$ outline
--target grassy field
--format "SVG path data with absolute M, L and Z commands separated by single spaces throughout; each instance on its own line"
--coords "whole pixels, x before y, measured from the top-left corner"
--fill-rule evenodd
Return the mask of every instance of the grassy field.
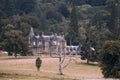
M 77 79 L 94 78 L 101 78 L 103 77 L 101 73 L 101 71 L 97 64 L 91 63 L 93 64 L 87 64 L 79 59 L 80 58 L 74 59 L 77 61 L 75 62 L 76 61 L 71 61 L 69 65 L 62 71 L 64 71 L 64 75 L 59 75 L 58 66 L 58 59 L 56 58 L 41 58 L 42 60 L 42 65 L 40 69 L 40 71 L 37 71 L 36 67 L 35 66 L 35 61 L 37 57 L 19 57 L 16 59 L 13 57 L 0 56 L 0 80 L 73 80 Z M 66 59 L 64 64 L 63 65 L 67 63 L 68 61 L 68 59 Z

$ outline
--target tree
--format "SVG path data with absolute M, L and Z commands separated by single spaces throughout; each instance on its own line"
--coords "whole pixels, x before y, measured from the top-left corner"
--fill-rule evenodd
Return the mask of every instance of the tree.
M 99 55 L 100 59 L 100 66 L 103 74 L 105 78 L 120 78 L 120 41 L 106 41 L 103 45 L 101 50 L 100 51 L 100 57 Z
M 50 44 L 50 51 L 49 49 L 50 53 L 50 56 L 53 58 L 58 58 L 59 59 L 58 63 L 59 61 L 58 65 L 59 63 L 59 71 L 60 75 L 63 75 L 63 69 L 67 67 L 71 61 L 72 60 L 71 53 L 69 54 L 69 58 L 68 63 L 64 63 L 67 56 L 66 55 L 66 39 L 65 41 L 64 36 L 62 32 L 61 34 L 57 35 L 58 34 L 53 34 L 53 37 L 51 37 L 50 41 L 51 39 Z M 63 37 L 60 39 L 59 36 Z
M 106 10 L 98 10 L 100 11 L 96 12 L 91 20 L 92 25 L 96 25 L 97 28 L 100 29 L 104 27 L 105 27 L 108 22 L 110 18 L 108 17 L 110 17 L 110 13 Z
M 71 4 L 75 6 L 81 5 L 86 3 L 86 0 L 65 0 L 67 4 L 68 3 Z
M 78 19 L 83 20 L 89 19 L 88 18 L 90 15 L 91 13 L 93 15 L 94 12 L 90 12 L 93 10 L 88 10 L 94 8 L 90 5 L 87 4 L 83 5 L 77 7 L 78 9 Z
M 107 0 L 65 0 L 66 2 L 67 3 L 78 6 L 79 5 L 85 4 L 89 4 L 93 6 L 98 6 L 105 5 L 105 1 Z
M 36 2 L 35 4 L 35 0 L 24 0 L 20 7 L 20 9 L 24 11 L 24 12 L 28 14 L 30 12 L 34 9 Z
M 0 19 L 7 17 L 6 16 L 6 15 L 1 9 L 0 11 Z
M 65 4 L 61 4 L 58 9 L 59 12 L 66 18 L 68 18 L 70 15 L 69 11 L 66 5 Z
M 62 22 L 62 15 L 59 13 L 53 10 L 48 10 L 46 13 L 46 18 L 51 21 L 54 22 L 54 21 L 58 22 Z
M 3 43 L 4 50 L 8 51 L 9 53 L 14 52 L 15 54 L 15 58 L 18 53 L 21 53 L 21 55 L 28 55 L 26 54 L 28 51 L 28 45 L 26 40 L 23 36 L 22 32 L 20 30 L 16 30 L 14 26 L 9 24 L 10 25 L 8 25 L 3 28 L 4 32 L 2 36 L 4 37 L 2 38 L 4 38 L 2 43 Z
M 22 20 L 19 22 L 23 22 L 28 24 L 35 28 L 38 28 L 39 26 L 39 19 L 35 16 L 23 15 L 24 16 L 20 16 L 20 20 Z M 21 25 L 21 27 L 22 27 L 22 26 Z
M 70 23 L 70 27 L 68 32 L 67 39 L 69 43 L 67 44 L 73 44 L 71 43 L 76 44 L 78 44 L 79 40 L 79 28 L 78 24 L 77 11 L 76 7 L 74 6 L 72 9 L 71 13 L 71 17 L 70 21 L 71 19 Z
M 108 28 L 112 33 L 112 39 L 118 39 L 120 36 L 120 14 L 119 16 L 120 12 L 120 0 L 107 0 L 107 5 L 108 11 L 109 11 L 111 15 L 110 14 L 110 19 L 108 23 L 107 22 Z
M 111 33 L 107 27 L 107 25 L 105 24 L 107 24 L 109 20 L 110 14 L 107 10 L 101 10 L 97 12 L 96 12 L 92 19 L 91 20 L 91 25 L 89 29 L 88 28 L 89 33 L 87 34 L 90 34 L 89 37 L 94 43 L 96 43 L 97 46 L 96 47 L 97 49 L 100 48 L 103 43 L 106 39 L 110 39 L 111 35 L 110 37 Z
M 8 18 L 10 16 L 13 16 L 15 13 L 15 9 L 16 11 L 15 7 L 14 0 L 6 0 L 4 8 L 5 7 L 5 9 L 4 9 L 6 14 L 7 14 Z
M 85 43 L 86 37 L 86 31 L 85 27 L 80 27 L 79 29 L 80 35 L 79 33 L 80 37 L 80 41 L 81 43 Z
M 87 3 L 93 6 L 98 6 L 105 5 L 105 1 L 107 0 L 86 0 L 86 4 Z

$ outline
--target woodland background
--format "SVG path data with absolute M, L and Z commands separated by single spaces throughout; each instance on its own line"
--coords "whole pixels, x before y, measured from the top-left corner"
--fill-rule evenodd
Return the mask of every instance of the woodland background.
M 44 32 L 44 34 L 51 34 L 51 32 L 58 33 L 63 32 L 65 35 L 67 42 L 68 45 L 78 45 L 78 43 L 80 43 L 84 46 L 85 45 L 89 45 L 94 46 L 96 50 L 100 49 L 102 44 L 107 40 L 119 40 L 120 38 L 120 14 L 119 16 L 120 10 L 120 1 L 118 0 L 0 0 L 0 49 L 8 51 L 17 52 L 22 51 L 24 56 L 28 51 L 29 53 L 28 42 L 28 38 L 29 32 L 31 27 L 33 27 L 36 35 L 41 34 L 41 32 Z

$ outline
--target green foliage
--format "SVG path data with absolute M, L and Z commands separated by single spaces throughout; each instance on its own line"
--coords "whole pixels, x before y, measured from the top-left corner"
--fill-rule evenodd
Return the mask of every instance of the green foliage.
M 70 17 L 70 13 L 66 5 L 65 4 L 61 4 L 58 8 L 58 10 L 65 18 L 69 18 Z
M 52 10 L 50 10 L 46 12 L 46 18 L 49 20 L 54 21 L 54 20 L 58 22 L 61 22 L 62 21 L 62 17 L 61 14 Z
M 105 4 L 105 0 L 0 0 L 0 43 L 1 49 L 4 49 L 5 47 L 1 46 L 5 44 L 4 41 L 4 39 L 6 39 L 5 33 L 6 35 L 9 33 L 6 33 L 10 30 L 10 34 L 12 34 L 13 31 L 11 31 L 12 30 L 18 31 L 18 33 L 21 32 L 22 34 L 21 36 L 26 39 L 29 33 L 30 27 L 32 27 L 35 29 L 35 33 L 39 34 L 40 32 L 44 32 L 47 34 L 51 33 L 52 32 L 64 32 L 67 37 L 66 37 L 68 44 L 72 43 L 73 44 L 78 44 L 79 41 L 83 43 L 82 44 L 89 38 L 89 42 L 91 39 L 95 45 L 100 47 L 101 44 L 107 39 L 115 39 L 115 37 L 119 39 L 120 39 L 119 30 L 120 29 L 119 26 L 120 22 L 119 21 L 119 5 L 117 6 L 115 7 L 116 2 L 117 4 L 120 4 L 119 3 L 119 0 L 111 0 L 107 0 L 107 5 Z M 10 26 L 6 28 L 5 29 L 6 26 Z M 82 26 L 81 28 L 78 26 Z M 26 45 L 24 44 L 24 46 L 28 46 Z M 23 48 L 26 49 L 27 51 L 27 48 Z M 107 7 L 107 8 L 105 7 L 106 5 Z M 118 3 L 117 2 L 115 1 L 118 1 Z M 112 35 L 113 37 L 110 36 Z M 74 9 L 73 7 L 74 5 Z
M 86 0 L 86 3 L 91 4 L 89 5 L 96 6 L 105 5 L 106 0 Z
M 96 6 L 105 5 L 105 1 L 107 0 L 65 0 L 66 2 L 67 3 L 78 6 L 79 5 L 85 4 L 89 4 L 93 6 Z
M 89 9 L 93 8 L 91 6 L 91 5 L 86 4 L 84 5 L 78 6 L 78 18 L 81 20 L 85 20 L 89 18 L 89 14 L 91 14 L 89 11 Z M 93 14 L 92 13 L 92 15 L 93 15 Z
M 107 0 L 107 9 L 110 13 L 111 14 L 110 17 L 108 24 L 107 22 L 108 28 L 112 33 L 113 33 L 112 38 L 117 39 L 119 38 L 120 34 L 120 14 L 119 16 L 120 12 L 120 1 L 118 0 Z
M 119 34 L 120 29 L 119 24 L 120 26 L 120 22 L 119 18 L 120 19 L 118 14 L 120 14 L 119 9 L 119 0 L 107 0 L 107 8 L 104 7 L 103 8 L 104 9 L 100 9 L 102 8 L 102 7 L 97 7 L 96 10 L 97 8 L 102 10 L 99 10 L 95 12 L 97 13 L 93 14 L 93 16 L 90 22 L 94 27 L 95 25 L 95 30 L 93 32 L 89 32 L 93 34 L 95 33 L 95 34 L 94 38 L 90 38 L 93 39 L 95 40 L 93 41 L 97 41 L 97 45 L 101 45 L 105 40 L 110 39 L 114 40 L 118 40 L 120 33 Z M 116 7 L 115 5 L 116 3 Z
M 13 28 L 10 29 L 5 31 L 4 36 L 3 44 L 4 43 L 3 45 L 5 50 L 9 52 L 14 52 L 15 54 L 19 53 L 23 54 L 27 55 L 26 54 L 28 51 L 28 45 L 24 37 L 23 36 L 21 31 L 14 29 L 16 28 L 12 29 Z M 4 27 L 6 28 L 11 26 L 12 27 L 15 27 L 11 25 L 7 25 L 7 26 Z
M 27 0 L 23 1 L 23 4 L 21 5 L 21 9 L 26 13 L 27 13 L 31 12 L 34 8 L 35 4 L 35 0 Z
M 0 10 L 4 12 L 3 13 L 7 14 L 6 15 L 6 17 L 9 17 L 17 14 L 28 13 L 30 12 L 34 9 L 35 5 L 35 1 L 37 0 L 0 0 Z
M 76 7 L 73 7 L 71 13 L 70 26 L 69 30 L 68 31 L 67 39 L 69 44 L 74 44 L 78 44 L 79 40 L 78 38 L 79 36 L 79 32 L 78 19 L 77 15 L 78 17 L 77 12 L 77 11 Z M 71 42 L 72 42 L 73 43 L 71 43 Z
M 79 29 L 80 35 L 79 33 L 80 37 L 79 35 L 80 41 L 82 43 L 84 43 L 86 39 L 86 29 L 84 27 L 80 27 Z
M 79 5 L 85 4 L 86 2 L 86 0 L 66 0 L 66 3 L 78 6 Z
M 96 12 L 91 21 L 91 22 L 94 26 L 96 24 L 97 27 L 102 27 L 107 25 L 104 25 L 108 22 L 110 15 L 110 13 L 106 10 L 98 10 L 100 11 Z
M 0 19 L 7 17 L 6 16 L 6 15 L 1 9 L 0 11 Z
M 24 22 L 30 25 L 35 28 L 38 28 L 40 24 L 38 23 L 40 23 L 38 18 L 35 16 L 24 15 L 20 17 L 21 22 Z M 21 25 L 21 27 L 22 27 L 22 26 Z
M 7 15 L 7 17 L 12 16 L 15 14 L 15 7 L 14 0 L 6 0 L 5 5 L 5 9 L 4 10 Z
M 106 41 L 103 45 L 101 50 L 100 51 L 100 57 L 99 55 L 100 59 L 100 66 L 103 74 L 105 78 L 120 78 L 120 74 L 118 74 L 120 71 L 120 41 Z

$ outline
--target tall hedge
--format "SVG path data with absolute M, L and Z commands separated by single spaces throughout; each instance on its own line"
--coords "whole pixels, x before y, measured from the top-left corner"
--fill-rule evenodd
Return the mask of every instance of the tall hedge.
M 102 75 L 103 74 L 105 78 L 120 78 L 120 41 L 106 41 L 103 45 L 101 50 L 100 51 L 100 66 L 102 71 Z

